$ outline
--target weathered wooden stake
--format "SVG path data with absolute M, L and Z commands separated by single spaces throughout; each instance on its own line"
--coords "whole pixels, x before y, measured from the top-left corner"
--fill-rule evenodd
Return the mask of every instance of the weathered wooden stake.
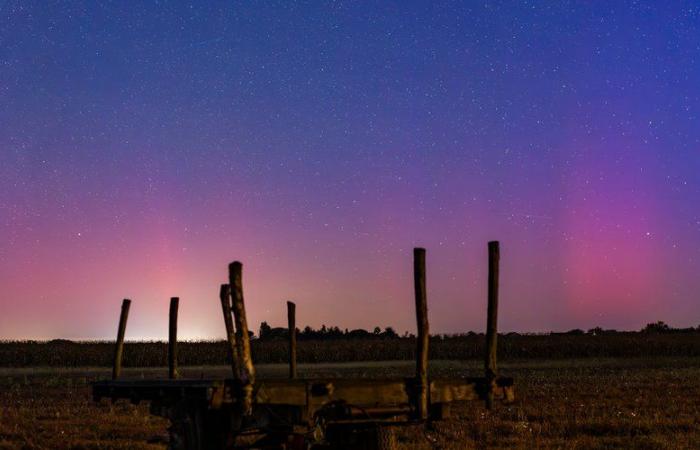
M 498 302 L 499 264 L 500 254 L 499 241 L 493 241 L 488 243 L 489 266 L 488 273 L 488 301 L 487 318 L 486 339 L 485 372 L 486 381 L 489 389 L 487 397 L 486 405 L 488 409 L 493 408 L 494 397 L 493 392 L 498 373 L 497 364 L 497 324 Z
M 178 352 L 177 349 L 177 322 L 179 301 L 179 297 L 173 297 L 170 299 L 169 320 L 169 342 L 168 353 L 169 375 L 170 380 L 178 378 L 177 357 Z
M 237 338 L 236 342 L 238 351 L 240 379 L 242 383 L 242 393 L 243 395 L 241 404 L 243 414 L 248 415 L 252 415 L 252 396 L 253 386 L 255 382 L 255 370 L 253 364 L 243 295 L 242 282 L 242 265 L 238 260 L 229 265 L 229 281 L 231 288 L 232 307 L 236 328 Z
M 426 282 L 426 265 L 425 261 L 426 251 L 422 248 L 414 248 L 414 271 L 415 301 L 417 325 L 417 341 L 416 372 L 417 394 L 416 404 L 417 410 L 417 417 L 422 420 L 427 418 L 428 414 L 429 401 L 428 397 L 429 391 L 427 372 L 428 366 L 429 328 L 428 320 Z
M 117 379 L 121 373 L 121 368 L 123 351 L 123 347 L 125 332 L 131 300 L 127 299 L 124 299 L 122 304 L 119 324 L 114 356 L 113 366 L 112 379 Z
M 289 300 L 287 303 L 288 329 L 289 337 L 289 378 L 294 380 L 297 376 L 297 346 L 296 337 L 295 314 L 295 304 Z
M 220 297 L 224 319 L 228 345 L 227 350 L 233 374 L 234 379 L 239 379 L 240 374 L 238 366 L 238 353 L 236 347 L 235 331 L 232 317 L 231 302 L 231 292 L 229 284 L 222 284 L 220 288 Z

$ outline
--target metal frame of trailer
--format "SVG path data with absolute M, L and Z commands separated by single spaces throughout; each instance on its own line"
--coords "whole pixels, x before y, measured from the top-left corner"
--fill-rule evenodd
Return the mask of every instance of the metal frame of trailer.
M 295 305 L 288 301 L 289 347 L 289 379 L 256 379 L 251 353 L 242 288 L 242 265 L 238 262 L 229 264 L 229 283 L 221 286 L 220 295 L 233 377 L 224 379 L 178 379 L 177 362 L 177 312 L 179 299 L 171 298 L 169 336 L 169 380 L 120 380 L 124 336 L 130 303 L 128 299 L 123 302 L 115 350 L 112 380 L 92 383 L 94 401 L 126 399 L 134 403 L 149 401 L 151 413 L 171 420 L 169 448 L 173 449 L 196 450 L 234 448 L 297 449 L 318 448 L 387 449 L 395 447 L 390 427 L 447 418 L 452 402 L 482 400 L 490 410 L 496 399 L 508 403 L 514 401 L 514 384 L 512 379 L 498 376 L 496 352 L 497 328 L 499 243 L 489 242 L 488 304 L 485 364 L 485 376 L 478 378 L 428 379 L 428 323 L 424 249 L 414 248 L 414 277 L 417 326 L 416 377 L 385 379 L 297 379 L 296 353 Z

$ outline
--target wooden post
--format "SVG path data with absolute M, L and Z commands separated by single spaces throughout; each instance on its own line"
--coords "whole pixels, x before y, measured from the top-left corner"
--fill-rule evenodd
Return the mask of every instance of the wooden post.
M 174 379 L 178 378 L 177 359 L 177 324 L 179 300 L 178 296 L 170 298 L 169 321 L 169 339 L 168 354 L 169 376 L 170 379 Z
M 428 415 L 429 401 L 428 397 L 429 391 L 427 372 L 428 366 L 429 328 L 428 320 L 426 282 L 426 265 L 425 261 L 426 251 L 422 248 L 414 248 L 414 271 L 415 301 L 417 325 L 416 381 L 417 385 L 416 411 L 418 419 L 425 420 Z
M 497 324 L 498 302 L 499 264 L 500 254 L 499 241 L 493 241 L 488 243 L 488 255 L 489 259 L 488 280 L 488 303 L 487 316 L 486 339 L 485 370 L 486 381 L 489 388 L 486 405 L 488 409 L 492 409 L 494 399 L 493 392 L 498 374 L 497 363 Z
M 255 382 L 255 370 L 253 364 L 243 295 L 242 282 L 242 265 L 238 260 L 229 265 L 229 281 L 231 288 L 232 308 L 236 327 L 237 339 L 237 347 L 239 362 L 239 369 L 242 391 L 243 394 L 241 403 L 243 415 L 252 415 L 252 398 L 253 386 Z
M 119 324 L 114 356 L 113 365 L 112 379 L 117 379 L 121 373 L 121 369 L 123 350 L 123 345 L 125 332 L 131 300 L 127 299 L 124 299 L 122 304 Z
M 240 374 L 238 367 L 238 353 L 236 347 L 235 331 L 232 317 L 231 302 L 231 292 L 229 284 L 222 284 L 220 288 L 220 297 L 226 330 L 227 340 L 227 351 L 231 366 L 234 379 L 239 379 Z
M 293 379 L 297 378 L 297 347 L 296 336 L 295 313 L 295 304 L 289 300 L 287 303 L 288 329 L 289 337 L 289 378 Z

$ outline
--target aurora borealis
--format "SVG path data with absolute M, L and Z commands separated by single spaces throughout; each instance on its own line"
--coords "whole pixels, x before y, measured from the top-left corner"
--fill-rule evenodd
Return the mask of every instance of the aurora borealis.
M 295 300 L 299 325 L 414 329 L 411 248 L 426 246 L 431 332 L 482 331 L 486 323 L 486 241 L 501 240 L 501 331 L 540 331 L 595 327 L 635 329 L 661 319 L 674 326 L 700 325 L 700 8 L 696 2 L 386 2 L 382 6 L 340 2 L 143 2 L 2 2 L 0 13 L 0 339 L 113 338 L 122 297 L 133 299 L 127 338 L 166 338 L 168 297 L 179 296 L 182 338 L 213 338 L 225 335 L 217 295 L 229 261 L 242 260 L 249 323 L 255 332 L 261 320 L 280 326 L 286 321 L 284 301 Z

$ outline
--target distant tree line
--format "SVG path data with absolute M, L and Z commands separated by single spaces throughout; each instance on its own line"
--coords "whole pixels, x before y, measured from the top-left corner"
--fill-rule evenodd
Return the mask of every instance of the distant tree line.
M 345 339 L 366 339 L 371 338 L 390 339 L 400 337 L 392 327 L 387 327 L 383 330 L 379 327 L 375 327 L 372 332 L 362 329 L 356 329 L 350 330 L 346 328 L 343 330 L 336 326 L 330 327 L 323 325 L 317 330 L 309 326 L 305 327 L 301 330 L 297 328 L 297 338 L 300 340 L 322 340 Z M 262 322 L 259 330 L 258 339 L 263 340 L 287 339 L 289 334 L 288 329 L 283 327 L 272 327 L 266 322 Z M 405 333 L 403 337 L 413 337 L 409 333 Z
M 499 360 L 577 358 L 662 357 L 683 357 L 700 358 L 700 328 L 673 328 L 662 322 L 654 322 L 635 332 L 608 330 L 598 327 L 585 331 L 579 329 L 556 333 L 502 333 L 498 340 Z M 373 331 L 359 330 L 341 330 L 337 327 L 322 327 L 316 330 L 310 327 L 299 330 L 298 359 L 300 363 L 404 360 L 415 360 L 415 338 L 406 332 L 400 336 L 393 329 L 376 327 Z M 73 341 L 58 339 L 50 341 L 0 341 L 0 367 L 110 367 L 114 351 L 114 341 Z M 432 335 L 430 339 L 430 358 L 437 360 L 482 360 L 485 349 L 485 339 L 482 333 L 469 332 L 450 335 Z M 178 357 L 180 366 L 228 365 L 228 346 L 225 340 L 212 341 L 183 341 L 179 342 Z M 273 328 L 265 324 L 251 344 L 254 363 L 286 363 L 289 352 L 287 329 Z M 124 351 L 124 367 L 167 367 L 168 343 L 163 341 L 140 342 L 126 341 Z M 697 364 L 696 359 L 688 363 Z
M 336 326 L 329 327 L 323 325 L 318 329 L 307 326 L 302 329 L 297 328 L 297 339 L 302 340 L 335 340 L 356 339 L 360 340 L 377 339 L 415 338 L 414 334 L 407 332 L 400 336 L 392 327 L 386 327 L 382 330 L 379 326 L 370 331 L 362 329 L 341 329 Z M 662 333 L 691 333 L 700 332 L 700 327 L 674 328 L 662 321 L 658 321 L 648 324 L 638 332 L 630 331 L 621 331 L 599 327 L 592 328 L 586 331 L 579 329 L 574 329 L 564 332 L 536 333 L 519 333 L 513 332 L 505 334 L 511 336 L 526 336 L 536 334 L 573 336 L 580 335 L 598 336 L 628 333 L 643 333 L 647 334 Z M 288 329 L 284 327 L 272 327 L 266 322 L 262 322 L 257 337 L 251 331 L 251 336 L 263 341 L 274 340 L 283 340 L 288 338 Z M 431 336 L 440 339 L 477 336 L 484 334 L 471 331 L 466 333 L 440 334 Z
M 656 321 L 658 322 L 649 323 L 638 332 L 643 333 L 652 334 L 657 333 L 691 333 L 700 332 L 700 327 L 674 328 L 662 321 Z M 549 334 L 556 335 L 558 334 L 563 335 L 607 335 L 623 333 L 631 333 L 627 331 L 618 331 L 614 329 L 604 329 L 600 327 L 596 327 L 586 331 L 579 329 L 573 329 L 566 332 L 559 333 L 553 332 Z

